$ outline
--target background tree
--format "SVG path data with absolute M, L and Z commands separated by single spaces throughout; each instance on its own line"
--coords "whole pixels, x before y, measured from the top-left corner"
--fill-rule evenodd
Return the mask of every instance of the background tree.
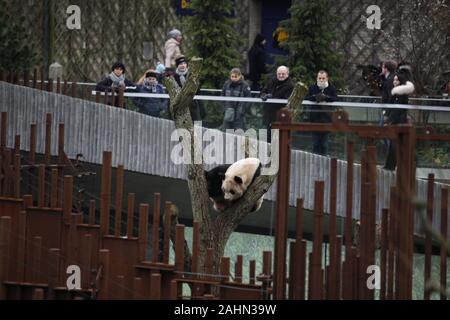
M 289 10 L 290 18 L 280 22 L 280 26 L 286 30 L 288 34 L 288 39 L 281 45 L 290 53 L 286 56 L 280 57 L 276 59 L 277 63 L 289 66 L 292 76 L 308 84 L 315 83 L 318 70 L 323 69 L 329 73 L 332 83 L 339 89 L 343 89 L 344 86 L 342 64 L 342 60 L 341 56 L 333 46 L 336 40 L 336 33 L 335 33 L 338 17 L 331 13 L 331 8 L 330 1 L 326 0 L 318 0 L 316 1 L 294 1 Z
M 192 41 L 190 45 L 191 49 L 188 56 L 199 56 L 204 58 L 204 62 L 202 72 L 202 87 L 221 88 L 228 77 L 231 69 L 239 66 L 239 55 L 237 48 L 240 43 L 239 37 L 235 27 L 236 19 L 232 18 L 233 4 L 232 0 L 193 0 L 190 7 L 194 10 L 195 15 L 187 19 L 187 34 L 191 37 Z
M 36 61 L 36 56 L 31 46 L 29 45 L 27 40 L 28 34 L 23 26 L 24 17 L 11 17 L 8 12 L 8 6 L 5 0 L 0 0 L 0 69 L 9 70 L 23 70 L 30 69 Z

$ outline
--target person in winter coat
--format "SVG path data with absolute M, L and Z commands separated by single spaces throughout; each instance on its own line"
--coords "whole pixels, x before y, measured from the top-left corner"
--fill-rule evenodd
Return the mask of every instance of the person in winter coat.
M 276 77 L 269 80 L 265 87 L 261 91 L 260 96 L 263 101 L 265 101 L 269 98 L 280 99 L 288 99 L 291 95 L 294 88 L 294 84 L 289 76 L 289 69 L 285 66 L 278 67 Z M 263 122 L 264 126 L 268 129 L 268 140 L 270 143 L 271 137 L 271 123 L 277 120 L 277 113 L 280 109 L 284 107 L 282 104 L 266 103 L 263 107 Z
M 391 96 L 389 102 L 391 104 L 408 104 L 409 100 L 408 96 L 415 92 L 415 86 L 410 80 L 409 70 L 399 69 L 393 77 L 393 88 L 391 91 Z M 408 122 L 408 118 L 407 109 L 388 109 L 385 114 L 384 123 L 386 125 L 391 125 L 404 124 Z M 395 142 L 391 140 L 389 143 L 389 147 L 384 169 L 389 170 L 395 170 L 397 162 L 396 157 L 396 146 Z
M 182 39 L 182 34 L 178 29 L 174 29 L 170 31 L 168 35 L 169 39 L 166 41 L 165 46 L 165 67 L 168 68 L 172 67 L 175 63 L 175 61 L 176 57 L 181 55 L 181 51 L 180 47 Z
M 137 98 L 134 98 L 134 103 L 140 112 L 154 117 L 160 117 L 160 112 L 167 109 L 167 100 L 160 98 L 154 98 L 141 97 Z M 146 73 L 143 83 L 137 86 L 137 91 L 141 93 L 147 93 L 164 94 L 165 92 L 163 86 L 158 83 L 158 75 L 155 70 L 151 70 Z
M 175 61 L 176 65 L 176 69 L 175 71 L 174 78 L 178 85 L 182 88 L 185 84 L 189 76 L 189 72 L 188 63 L 187 59 L 183 56 L 178 56 Z M 193 121 L 200 121 L 205 115 L 205 111 L 202 105 L 198 103 L 199 102 L 194 100 L 190 106 L 191 117 Z
M 112 65 L 111 72 L 106 78 L 101 81 L 96 85 L 95 90 L 103 92 L 108 91 L 108 92 L 113 91 L 117 92 L 120 87 L 124 88 L 128 87 L 135 87 L 135 84 L 131 81 L 125 78 L 126 69 L 123 63 L 117 62 Z M 116 99 L 116 107 L 119 103 L 119 99 Z M 111 98 L 109 104 L 113 104 L 111 102 Z
M 267 73 L 266 68 L 265 61 L 266 57 L 265 53 L 264 48 L 267 42 L 264 36 L 258 33 L 255 38 L 254 42 L 251 48 L 248 53 L 249 69 L 249 73 L 248 78 L 251 82 L 251 89 L 255 91 L 260 91 L 261 89 L 260 83 L 261 75 Z
M 245 117 L 246 108 L 245 103 L 241 102 L 228 101 L 223 103 L 224 111 L 224 118 L 223 125 L 224 129 L 232 129 L 236 130 L 239 129 L 246 130 Z M 231 97 L 250 97 L 251 95 L 250 87 L 248 85 L 244 80 L 241 71 L 237 68 L 233 68 L 230 73 L 230 78 L 225 83 L 222 90 L 222 96 Z
M 325 102 L 333 102 L 337 100 L 337 95 L 336 88 L 328 82 L 328 73 L 322 69 L 317 75 L 317 82 L 313 85 L 311 85 L 307 94 L 304 99 L 307 100 L 318 103 Z M 310 122 L 319 123 L 332 123 L 332 106 L 318 104 L 310 107 L 310 112 L 309 116 Z M 328 143 L 330 132 L 312 132 L 313 152 L 319 154 L 324 155 L 328 155 Z

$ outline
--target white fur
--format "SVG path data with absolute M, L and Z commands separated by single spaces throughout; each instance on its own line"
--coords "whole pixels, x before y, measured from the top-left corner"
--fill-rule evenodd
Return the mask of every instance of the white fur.
M 393 88 L 391 92 L 392 95 L 409 95 L 413 93 L 415 89 L 413 82 L 407 81 L 405 85 L 400 85 Z
M 222 184 L 222 188 L 224 192 L 224 198 L 227 200 L 234 201 L 242 197 L 252 182 L 254 176 L 257 170 L 260 165 L 260 160 L 256 158 L 247 158 L 238 161 L 231 165 L 228 169 L 225 174 L 225 178 Z M 257 207 L 256 211 L 260 209 L 263 199 L 263 197 L 257 201 L 256 206 Z M 234 179 L 236 176 L 240 177 L 243 182 L 241 185 L 237 184 Z M 229 192 L 232 188 L 236 193 L 233 195 Z

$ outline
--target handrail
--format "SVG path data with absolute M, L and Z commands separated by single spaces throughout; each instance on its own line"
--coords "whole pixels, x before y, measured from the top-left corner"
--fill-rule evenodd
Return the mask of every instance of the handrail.
M 363 108 L 382 109 L 405 109 L 412 110 L 433 111 L 450 112 L 450 107 L 440 106 L 428 106 L 408 104 L 409 105 L 395 104 L 367 103 L 357 102 L 325 102 L 317 103 L 309 101 L 303 101 L 301 105 L 321 105 L 333 107 Z M 212 96 L 196 95 L 193 100 L 206 101 L 231 102 L 262 103 L 279 104 L 287 105 L 288 101 L 287 99 L 268 99 L 264 101 L 260 98 L 224 97 L 226 96 Z M 168 94 L 138 93 L 132 92 L 125 92 L 124 97 L 141 98 L 153 98 L 168 99 L 170 98 Z M 92 91 L 92 95 L 100 94 L 100 95 L 104 96 L 106 92 L 96 91 Z

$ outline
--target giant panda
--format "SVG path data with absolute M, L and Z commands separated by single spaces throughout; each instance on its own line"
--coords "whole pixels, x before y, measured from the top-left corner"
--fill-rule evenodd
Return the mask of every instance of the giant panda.
M 222 184 L 222 189 L 224 193 L 224 200 L 234 202 L 243 196 L 249 187 L 254 181 L 261 173 L 261 163 L 259 159 L 255 158 L 247 158 L 238 161 L 232 164 L 225 173 L 225 177 Z M 252 212 L 258 211 L 262 205 L 264 194 L 255 204 L 251 211 Z
M 247 189 L 260 174 L 261 172 L 261 164 L 258 158 L 247 158 L 238 161 L 230 165 L 221 165 L 209 171 L 205 171 L 205 175 L 208 187 L 208 194 L 213 203 L 214 209 L 219 212 L 223 212 L 234 204 L 235 201 L 242 197 Z M 251 211 L 254 212 L 259 210 L 263 201 L 263 196 L 255 204 Z

